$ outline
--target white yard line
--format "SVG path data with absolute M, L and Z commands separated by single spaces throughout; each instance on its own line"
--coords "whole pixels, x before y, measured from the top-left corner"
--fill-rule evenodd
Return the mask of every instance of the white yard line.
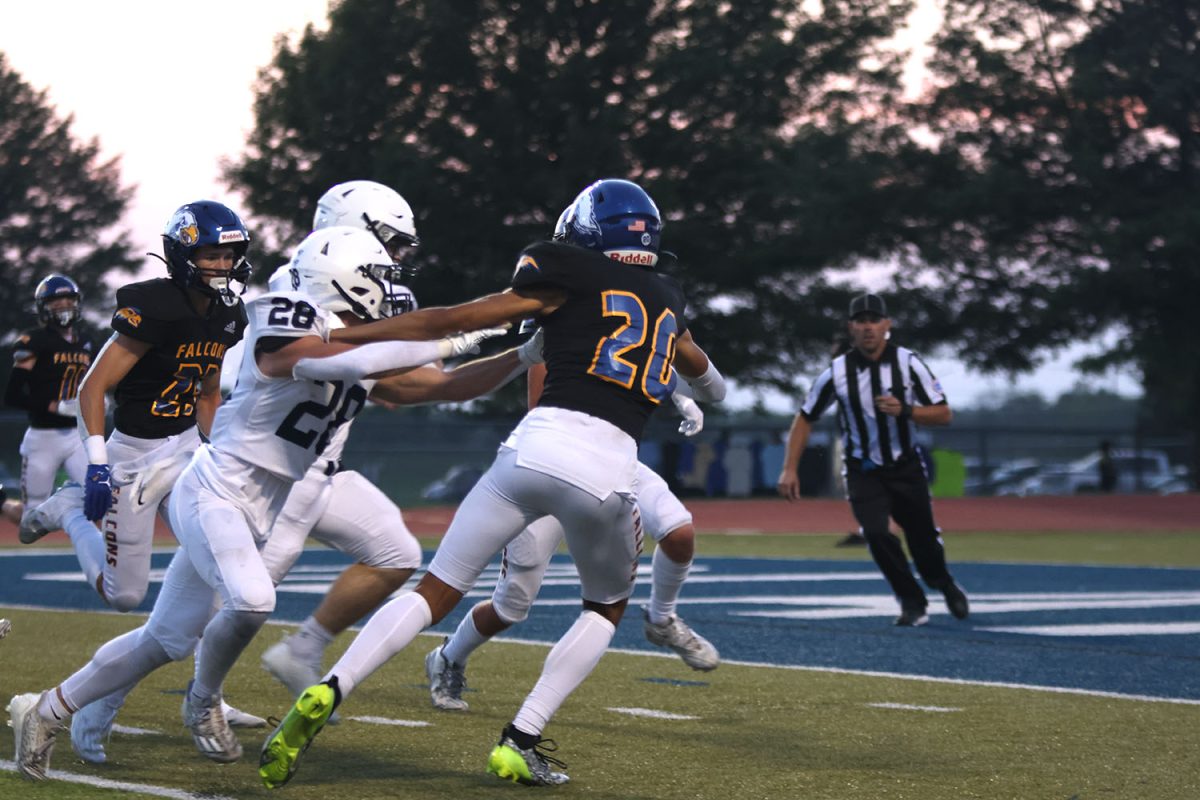
M 933 706 L 928 706 L 893 703 L 868 703 L 866 706 L 891 710 L 910 710 L 926 712 L 943 713 L 948 713 L 961 711 L 961 708 Z
M 144 795 L 168 798 L 175 800 L 235 800 L 228 797 L 209 794 L 197 794 L 182 790 L 152 785 L 113 780 L 52 769 L 48 771 L 48 779 Z M 0 760 L 0 770 L 17 773 L 15 761 Z
M 637 707 L 608 707 L 608 711 L 634 716 L 668 720 L 695 720 L 701 718 L 696 716 L 679 714 Z

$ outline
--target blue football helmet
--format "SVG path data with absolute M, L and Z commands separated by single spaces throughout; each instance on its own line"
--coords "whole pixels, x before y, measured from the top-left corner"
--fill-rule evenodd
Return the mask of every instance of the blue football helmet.
M 165 259 L 170 277 L 184 288 L 194 288 L 223 301 L 227 305 L 233 305 L 244 291 L 251 272 L 251 265 L 245 260 L 250 238 L 247 229 L 237 214 L 225 205 L 212 201 L 198 201 L 183 205 L 174 212 L 163 234 Z M 205 274 L 194 264 L 193 257 L 196 249 L 206 245 L 232 245 L 235 257 L 234 266 L 228 275 Z M 242 288 L 235 293 L 232 288 L 233 281 L 241 282 Z
M 600 251 L 611 258 L 625 263 L 653 266 L 657 264 L 663 223 L 656 205 L 647 193 L 635 183 L 617 179 L 605 179 L 592 184 L 580 192 L 560 222 L 566 242 L 579 246 Z
M 80 318 L 82 295 L 78 286 L 72 279 L 60 274 L 51 274 L 41 280 L 37 286 L 34 295 L 36 312 L 39 320 L 44 324 L 55 324 L 59 327 L 65 328 L 70 326 Z M 75 299 L 75 304 L 71 308 L 55 310 L 48 308 L 50 302 L 63 297 Z

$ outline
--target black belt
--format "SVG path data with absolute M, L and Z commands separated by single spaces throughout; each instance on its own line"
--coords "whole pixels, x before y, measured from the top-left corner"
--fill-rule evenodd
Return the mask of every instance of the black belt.
M 901 468 L 912 465 L 914 463 L 919 463 L 919 457 L 914 453 L 906 453 L 896 460 L 895 458 L 891 464 L 878 464 L 868 459 L 863 459 L 851 456 L 846 457 L 847 465 L 851 468 L 861 472 L 868 472 L 881 469 L 886 470 Z

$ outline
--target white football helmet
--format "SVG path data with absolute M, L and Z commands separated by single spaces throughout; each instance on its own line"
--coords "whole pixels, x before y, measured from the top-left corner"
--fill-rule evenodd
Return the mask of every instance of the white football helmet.
M 333 186 L 319 199 L 313 222 L 313 231 L 336 226 L 356 227 L 367 230 L 384 246 L 393 261 L 398 262 L 413 248 L 419 245 L 413 212 L 407 201 L 396 191 L 380 183 L 363 180 L 346 182 Z
M 268 291 L 273 292 L 286 292 L 299 290 L 299 278 L 293 267 L 292 263 L 289 261 L 276 269 L 268 279 Z
M 349 311 L 361 319 L 376 320 L 396 315 L 411 308 L 411 293 L 399 284 L 400 272 L 381 243 L 361 228 L 341 226 L 324 228 L 313 232 L 298 247 L 290 263 L 275 272 L 289 278 L 294 289 L 308 295 L 318 306 L 333 312 Z

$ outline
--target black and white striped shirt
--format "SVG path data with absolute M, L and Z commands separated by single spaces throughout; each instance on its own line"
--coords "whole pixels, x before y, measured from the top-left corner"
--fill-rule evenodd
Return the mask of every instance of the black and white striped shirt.
M 910 406 L 946 404 L 947 400 L 940 384 L 925 363 L 911 350 L 888 343 L 879 361 L 870 361 L 854 349 L 836 358 L 811 387 L 800 412 L 808 422 L 815 421 L 836 399 L 845 457 L 870 461 L 877 465 L 889 465 L 903 457 L 914 455 L 915 427 L 910 419 L 901 419 L 876 412 L 874 397 L 891 394 L 900 397 Z

